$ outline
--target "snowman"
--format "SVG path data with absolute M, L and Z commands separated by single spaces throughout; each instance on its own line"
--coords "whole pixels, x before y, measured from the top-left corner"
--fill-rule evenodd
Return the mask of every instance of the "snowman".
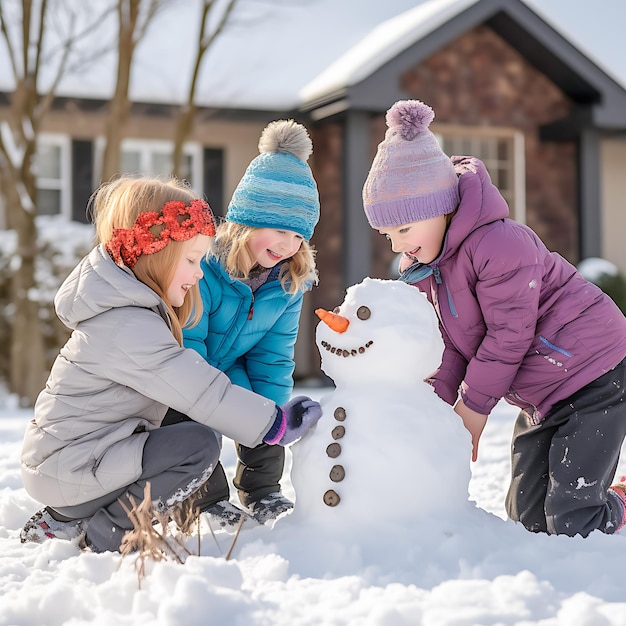
M 374 528 L 415 529 L 427 522 L 453 519 L 471 505 L 468 500 L 471 449 L 470 436 L 453 410 L 436 395 L 432 387 L 424 381 L 441 363 L 443 344 L 434 309 L 416 288 L 398 281 L 367 278 L 347 290 L 345 300 L 334 312 L 316 311 L 321 320 L 316 329 L 316 342 L 321 355 L 321 369 L 334 381 L 335 389 L 321 399 L 323 414 L 317 425 L 292 447 L 293 456 L 291 478 L 296 494 L 295 508 L 291 516 L 293 522 L 313 524 L 317 533 L 330 532 L 334 538 L 343 533 L 354 542 L 360 532 L 366 538 Z

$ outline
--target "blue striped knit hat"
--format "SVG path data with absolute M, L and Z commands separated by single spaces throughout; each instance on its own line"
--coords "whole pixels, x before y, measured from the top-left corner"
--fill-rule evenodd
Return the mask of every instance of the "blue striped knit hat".
M 319 219 L 320 206 L 317 186 L 307 161 L 312 151 L 312 142 L 305 127 L 292 120 L 278 120 L 270 123 L 262 132 L 258 146 L 260 155 L 253 159 L 235 190 L 227 211 L 225 220 L 257 228 L 269 228 L 297 232 L 308 242 Z

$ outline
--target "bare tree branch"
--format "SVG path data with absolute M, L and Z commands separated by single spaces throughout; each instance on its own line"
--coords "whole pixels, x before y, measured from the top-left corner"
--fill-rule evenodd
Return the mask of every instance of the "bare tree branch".
M 229 0 L 229 2 L 213 32 L 208 34 L 208 38 L 205 34 L 203 29 L 200 45 L 202 49 L 202 55 L 206 50 L 222 32 L 228 22 L 232 12 L 238 0 Z M 212 2 L 208 2 L 209 6 L 213 4 Z
M 140 21 L 140 25 L 136 29 L 136 34 L 134 44 L 136 46 L 140 40 L 144 37 L 147 29 L 150 23 L 159 10 L 166 4 L 166 0 L 150 0 L 147 10 L 145 18 Z M 138 15 L 138 21 L 141 16 L 142 15 Z
M 16 56 L 13 44 L 12 44 L 8 30 L 5 14 L 1 4 L 0 5 L 0 30 L 6 43 L 8 55 L 14 78 L 18 77 L 18 72 Z
M 41 61 L 42 50 L 44 41 L 43 37 L 38 37 L 36 44 L 36 53 L 33 65 L 33 80 L 34 84 L 38 84 L 38 79 Z M 44 23 L 46 16 L 47 0 L 42 0 L 40 7 L 37 24 L 36 23 L 38 33 L 44 32 Z
M 164 0 L 149 0 L 144 18 L 141 17 L 142 0 L 118 0 L 118 16 L 119 28 L 118 51 L 118 64 L 115 91 L 110 101 L 109 116 L 106 123 L 106 145 L 103 157 L 101 179 L 106 180 L 116 173 L 119 167 L 121 142 L 130 107 L 129 92 L 132 63 L 135 50 L 140 38 L 139 34 L 145 34 L 147 27 L 159 8 L 164 4 Z
M 57 71 L 50 87 L 45 95 L 38 103 L 35 109 L 33 122 L 38 128 L 41 119 L 50 108 L 55 97 L 58 86 L 66 72 L 68 61 L 74 45 L 74 41 L 71 36 L 66 39 L 64 44 L 63 53 L 60 61 L 57 67 Z M 72 33 L 76 23 L 76 16 L 73 12 L 71 18 L 71 24 L 70 33 Z M 38 47 L 38 54 L 36 76 L 39 76 L 40 44 Z M 47 2 L 44 0 L 42 6 Z M 42 19 L 45 17 L 42 14 Z
M 23 44 L 22 48 L 23 66 L 23 75 L 27 77 L 27 69 L 29 66 L 28 57 L 30 46 L 31 15 L 32 4 L 30 0 L 24 0 L 22 4 L 23 8 L 22 35 L 22 40 Z
M 195 60 L 187 97 L 186 105 L 179 113 L 176 126 L 172 159 L 172 168 L 175 175 L 179 177 L 182 164 L 183 145 L 191 130 L 196 111 L 195 100 L 197 85 L 201 66 L 207 51 L 221 33 L 229 21 L 233 10 L 239 0 L 229 0 L 215 27 L 207 32 L 208 17 L 215 6 L 214 0 L 203 0 Z
M 73 49 L 77 49 L 79 45 L 86 41 L 90 44 L 88 50 L 81 49 L 81 56 L 66 66 L 67 73 L 79 68 L 98 58 L 104 53 L 114 49 L 113 36 L 110 41 L 94 40 L 94 35 L 110 17 L 114 15 L 117 9 L 117 0 L 108 0 L 109 4 L 103 8 L 101 12 L 92 16 L 89 10 L 90 21 L 78 30 L 64 36 L 59 46 L 51 46 L 49 50 L 49 57 L 55 58 L 64 51 L 70 41 Z M 60 33 L 64 31 L 68 22 L 77 22 L 68 18 L 64 15 L 54 21 L 59 23 L 54 32 Z M 77 17 L 76 13 L 70 12 L 71 17 Z M 83 14 L 87 13 L 83 5 Z

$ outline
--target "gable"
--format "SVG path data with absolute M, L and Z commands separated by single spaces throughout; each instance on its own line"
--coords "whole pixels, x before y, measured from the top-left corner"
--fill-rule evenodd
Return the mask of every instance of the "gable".
M 376 50 L 379 65 L 374 58 L 366 56 L 360 67 L 353 52 L 349 52 L 302 91 L 303 101 L 302 106 L 316 117 L 315 110 L 334 104 L 334 110 L 347 109 L 377 112 L 385 110 L 395 101 L 406 98 L 407 94 L 398 78 L 412 67 L 423 62 L 448 44 L 480 26 L 487 27 L 504 40 L 530 64 L 542 73 L 578 106 L 586 111 L 585 116 L 574 110 L 578 124 L 592 125 L 598 128 L 626 128 L 626 91 L 520 0 L 459 0 L 455 3 L 445 3 L 449 13 L 452 6 L 458 11 L 442 22 L 425 17 L 422 5 L 389 21 L 387 25 L 403 27 L 402 41 L 405 47 L 389 59 L 384 51 Z M 361 52 L 369 47 L 367 37 L 360 45 Z M 371 44 L 380 36 L 380 31 L 371 35 Z M 351 60 L 355 61 L 348 71 L 345 66 Z M 340 83 L 336 80 L 339 71 Z

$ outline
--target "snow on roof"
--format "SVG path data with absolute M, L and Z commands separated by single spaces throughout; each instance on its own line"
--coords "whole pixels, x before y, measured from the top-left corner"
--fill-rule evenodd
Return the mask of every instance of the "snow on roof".
M 317 76 L 299 91 L 300 102 L 310 102 L 329 94 L 359 83 L 402 52 L 479 1 L 480 0 L 429 0 L 423 4 L 408 10 L 381 23 L 355 45 L 341 56 L 329 67 Z M 567 29 L 568 19 L 561 19 L 560 10 L 555 14 L 554 10 L 555 0 L 522 0 L 556 31 L 573 44 L 578 46 L 583 54 L 615 80 L 626 88 L 626 73 L 622 72 L 621 78 L 618 72 L 606 67 L 599 54 L 589 50 L 588 45 L 577 45 L 576 37 Z M 621 4 L 621 12 L 626 20 L 626 4 Z M 621 57 L 626 62 L 626 55 L 621 51 Z
M 198 105 L 237 109 L 286 110 L 298 107 L 303 101 L 334 87 L 353 84 L 391 59 L 414 42 L 480 0 L 297 0 L 265 2 L 241 0 L 232 22 L 210 48 L 202 65 L 196 100 Z M 191 73 L 200 13 L 200 0 L 169 0 L 137 47 L 131 78 L 130 98 L 136 102 L 179 103 L 184 101 Z M 622 46 L 622 27 L 626 19 L 626 3 L 622 0 L 603 0 L 603 11 L 590 11 L 586 3 L 573 3 L 569 0 L 524 0 L 527 4 L 620 83 L 626 87 L 626 47 Z M 58 95 L 108 100 L 114 91 L 116 63 L 114 51 L 98 55 L 97 61 L 84 70 L 65 77 L 58 89 Z M 0 91 L 12 91 L 14 86 L 4 42 L 0 38 Z M 116 25 L 109 20 L 95 42 L 88 42 L 93 50 Z M 42 87 L 51 82 L 51 69 L 43 76 Z
M 383 22 L 379 25 L 300 91 L 300 100 L 304 102 L 311 101 L 325 94 L 356 84 L 374 72 L 414 43 L 429 34 L 479 0 L 431 0 Z

